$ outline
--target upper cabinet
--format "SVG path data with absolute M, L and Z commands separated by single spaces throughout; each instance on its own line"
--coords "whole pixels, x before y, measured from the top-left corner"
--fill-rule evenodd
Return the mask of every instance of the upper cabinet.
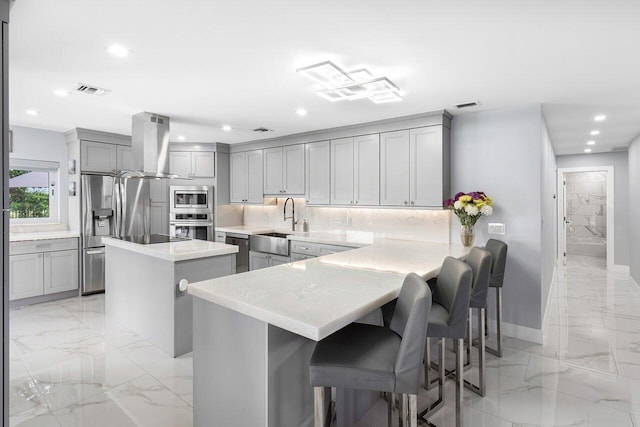
M 387 206 L 426 207 L 442 207 L 442 202 L 449 192 L 449 152 L 448 141 L 444 141 L 443 126 L 430 126 L 420 128 L 384 133 L 380 134 L 380 204 Z
M 248 203 L 263 204 L 263 150 L 252 150 L 254 151 L 232 153 L 230 156 L 230 202 L 235 203 Z
M 195 151 L 191 152 L 187 151 L 172 151 L 170 154 L 170 167 L 171 173 L 184 177 L 199 178 L 204 178 L 215 177 L 215 153 L 211 151 Z
M 372 206 L 379 205 L 379 174 L 380 142 L 378 133 L 356 137 L 344 138 L 331 141 L 331 204 L 338 205 L 365 205 Z
M 264 150 L 264 195 L 303 195 L 305 192 L 305 149 L 304 144 L 297 144 L 288 146 L 271 148 Z
M 117 172 L 117 146 L 112 144 L 102 143 L 90 141 L 82 141 L 81 146 L 81 168 L 82 172 L 115 173 Z
M 331 168 L 330 145 L 330 141 L 322 141 L 320 142 L 310 143 L 305 145 L 305 165 L 306 176 L 305 180 L 306 186 L 305 196 L 307 205 L 326 205 L 330 204 L 330 174 Z
M 129 146 L 116 146 L 116 167 L 118 171 L 127 170 L 132 170 L 134 169 L 132 148 Z

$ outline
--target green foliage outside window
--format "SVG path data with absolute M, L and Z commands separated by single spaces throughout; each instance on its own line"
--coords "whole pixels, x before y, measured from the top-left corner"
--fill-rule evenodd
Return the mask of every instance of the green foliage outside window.
M 10 218 L 49 218 L 49 187 L 10 187 L 9 191 L 10 211 Z M 13 178 L 32 172 L 28 170 L 9 169 L 9 178 Z

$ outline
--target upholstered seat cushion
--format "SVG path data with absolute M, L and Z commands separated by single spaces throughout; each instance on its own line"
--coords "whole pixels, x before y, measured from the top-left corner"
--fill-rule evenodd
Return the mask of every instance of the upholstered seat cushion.
M 449 315 L 448 311 L 441 305 L 436 303 L 432 303 L 431 310 L 429 314 L 427 333 L 427 337 L 442 338 L 440 337 L 449 338 L 449 327 L 448 323 Z
M 402 338 L 388 328 L 365 324 L 351 324 L 328 337 L 318 343 L 311 358 L 310 367 L 310 382 L 313 387 L 334 387 L 391 392 L 395 392 L 395 365 Z

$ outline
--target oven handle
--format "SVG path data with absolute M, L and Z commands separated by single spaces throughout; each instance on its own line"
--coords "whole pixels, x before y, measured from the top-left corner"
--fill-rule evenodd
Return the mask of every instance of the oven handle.
M 194 226 L 213 226 L 213 222 L 208 222 L 204 223 L 200 222 L 170 222 L 171 227 L 172 226 L 178 226 L 182 227 L 187 226 L 189 227 Z

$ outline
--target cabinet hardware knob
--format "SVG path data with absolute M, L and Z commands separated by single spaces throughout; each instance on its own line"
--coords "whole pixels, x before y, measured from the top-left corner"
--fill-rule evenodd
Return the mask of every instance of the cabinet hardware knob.
M 414 205 L 414 201 L 411 201 L 411 205 Z
M 358 201 L 356 199 L 355 203 L 358 204 Z
M 404 201 L 404 204 L 406 205 L 409 203 L 406 201 Z

